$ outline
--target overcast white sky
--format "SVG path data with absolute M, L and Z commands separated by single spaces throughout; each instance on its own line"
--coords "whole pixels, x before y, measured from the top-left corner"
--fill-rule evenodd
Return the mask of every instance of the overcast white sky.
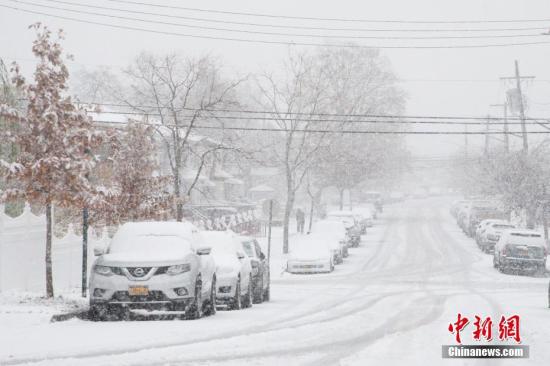
M 506 87 L 498 78 L 513 74 L 513 61 L 518 58 L 523 74 L 536 76 L 539 81 L 525 86 L 530 106 L 529 115 L 550 117 L 550 44 L 523 47 L 441 50 L 384 50 L 409 97 L 407 113 L 427 115 L 484 115 L 501 113 L 488 105 L 502 101 Z M 108 28 L 24 13 L 0 7 L 0 56 L 8 61 L 16 60 L 29 70 L 31 66 L 30 45 L 34 34 L 26 28 L 30 24 L 39 20 L 53 28 L 63 28 L 66 32 L 66 50 L 75 56 L 75 68 L 85 65 L 90 68 L 98 65 L 125 66 L 139 51 L 146 50 L 159 53 L 178 51 L 198 54 L 209 52 L 220 56 L 231 70 L 244 73 L 276 68 L 286 53 L 286 46 L 187 38 Z M 413 0 L 356 1 L 284 0 L 271 1 L 249 0 L 204 0 L 176 1 L 162 0 L 155 3 L 212 9 L 317 17 L 401 20 L 481 20 L 550 18 L 550 0 Z M 464 137 L 429 137 L 409 138 L 411 148 L 416 154 L 433 156 L 446 155 L 462 148 Z M 10 0 L 0 0 L 0 4 L 92 20 L 143 27 L 160 30 L 215 35 L 225 34 L 159 25 L 147 25 L 84 15 L 78 15 L 16 3 Z M 65 0 L 72 2 L 183 15 L 258 22 L 281 23 L 278 19 L 232 17 L 119 4 L 104 0 Z M 397 25 L 322 23 L 297 21 L 292 24 L 331 26 L 392 27 Z M 474 24 L 461 27 L 507 27 L 550 26 L 549 22 L 532 24 Z M 398 42 L 361 40 L 366 45 L 403 44 Z M 40 4 L 61 7 L 69 6 L 44 0 L 24 0 Z M 471 41 L 477 43 L 503 43 L 509 39 Z M 453 40 L 431 41 L 433 43 L 451 44 L 460 42 Z M 472 143 L 480 142 L 482 137 L 471 138 Z M 255 38 L 247 35 L 231 35 L 244 38 Z M 304 39 L 286 37 L 297 42 Z M 550 36 L 538 39 L 550 41 Z M 184 24 L 183 20 L 171 20 Z

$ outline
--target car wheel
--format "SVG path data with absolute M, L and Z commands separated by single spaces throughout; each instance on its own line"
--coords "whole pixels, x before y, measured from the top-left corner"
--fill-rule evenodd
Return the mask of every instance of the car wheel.
M 253 295 L 252 278 L 250 278 L 248 284 L 248 288 L 246 293 L 244 297 L 243 304 L 243 308 L 248 308 L 252 306 L 253 300 Z
M 104 321 L 108 320 L 108 307 L 104 305 L 91 305 L 88 312 L 88 319 L 92 321 Z
M 198 319 L 202 317 L 203 313 L 202 292 L 202 286 L 200 280 L 197 280 L 195 287 L 195 294 L 193 303 L 189 307 L 185 314 L 186 318 L 190 320 L 194 319 Z
M 209 300 L 206 304 L 206 307 L 204 313 L 207 316 L 211 316 L 216 314 L 216 279 L 217 278 L 213 277 Z
M 498 268 L 497 260 L 496 259 L 496 255 L 493 255 L 493 266 L 494 268 Z
M 235 293 L 234 298 L 232 302 L 231 309 L 234 310 L 238 310 L 242 309 L 242 303 L 241 290 L 240 277 L 237 281 L 235 288 Z
M 263 276 L 260 272 L 259 277 L 260 275 L 260 279 L 258 282 L 254 292 L 254 297 L 253 301 L 255 304 L 262 303 L 263 301 L 264 287 Z

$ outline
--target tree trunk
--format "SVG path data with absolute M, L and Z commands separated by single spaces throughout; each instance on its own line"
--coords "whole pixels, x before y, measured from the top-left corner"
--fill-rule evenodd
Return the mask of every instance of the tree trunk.
M 175 154 L 175 161 L 173 174 L 174 182 L 174 194 L 176 202 L 176 221 L 180 222 L 183 221 L 183 203 L 181 199 L 181 182 L 180 178 L 181 164 L 181 152 L 177 148 Z
M 527 229 L 534 229 L 536 221 L 536 209 L 535 211 L 532 207 L 526 209 L 526 223 Z
M 86 297 L 87 293 L 87 289 L 88 257 L 88 223 L 89 215 L 88 208 L 84 206 L 82 213 L 83 226 L 82 231 L 82 285 L 82 297 Z
M 353 210 L 352 195 L 352 190 L 350 189 L 348 189 L 349 205 L 349 210 L 351 211 Z
M 286 254 L 289 252 L 289 230 L 290 218 L 293 207 L 294 201 L 294 193 L 290 188 L 287 194 L 287 198 L 286 202 L 283 223 L 283 253 Z
M 339 209 L 342 210 L 343 210 L 344 204 L 344 190 L 345 189 L 341 188 L 339 190 Z
M 46 278 L 46 296 L 51 299 L 54 295 L 53 285 L 52 262 L 52 207 L 51 202 L 48 198 L 46 205 L 46 247 L 45 256 Z
M 311 196 L 311 203 L 309 216 L 308 233 L 311 232 L 312 228 L 314 211 L 315 205 L 315 197 L 313 196 Z

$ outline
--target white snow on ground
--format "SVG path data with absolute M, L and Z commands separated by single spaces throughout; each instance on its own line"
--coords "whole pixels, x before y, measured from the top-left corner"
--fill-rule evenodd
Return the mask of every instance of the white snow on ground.
M 67 309 L 66 303 L 82 306 L 80 300 L 61 301 L 61 308 L 39 304 L 19 304 L 17 297 L 2 295 L 0 302 L 0 329 L 10 329 L 0 332 L 0 365 L 27 364 L 58 365 L 337 365 L 468 364 L 507 364 L 545 365 L 550 363 L 550 348 L 546 346 L 550 336 L 548 300 L 548 279 L 502 274 L 493 269 L 490 256 L 481 252 L 473 240 L 465 237 L 449 215 L 447 198 L 412 201 L 390 207 L 368 232 L 359 248 L 352 248 L 350 257 L 331 274 L 297 275 L 282 273 L 285 258 L 281 254 L 280 229 L 275 230 L 272 251 L 272 301 L 241 311 L 220 311 L 216 316 L 195 321 L 139 321 L 94 323 L 76 319 L 64 322 L 49 323 L 48 318 L 54 311 Z M 458 311 L 469 317 L 491 315 L 496 324 L 501 315 L 521 315 L 522 343 L 531 346 L 530 360 L 442 360 L 441 345 L 454 343 L 454 336 L 446 330 L 449 323 L 455 321 Z M 473 343 L 471 324 L 463 334 L 463 344 Z M 291 246 L 300 240 L 300 235 L 292 234 Z M 35 311 L 23 313 L 29 308 Z

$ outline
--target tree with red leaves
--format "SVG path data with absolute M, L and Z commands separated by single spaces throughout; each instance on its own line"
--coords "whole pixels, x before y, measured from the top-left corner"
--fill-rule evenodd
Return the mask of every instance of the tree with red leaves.
M 87 116 L 85 111 L 77 106 L 67 94 L 67 85 L 69 73 L 64 61 L 63 49 L 60 43 L 64 34 L 60 31 L 55 39 L 47 28 L 38 23 L 29 27 L 36 31 L 36 38 L 31 49 L 37 60 L 33 83 L 26 82 L 16 62 L 12 65 L 13 82 L 21 92 L 26 104 L 23 109 L 15 109 L 5 105 L 0 105 L 0 117 L 17 128 L 10 130 L 18 132 L 0 137 L 16 144 L 20 150 L 16 160 L 12 162 L 0 161 L 7 187 L 2 193 L 1 200 L 23 199 L 35 204 L 45 205 L 46 210 L 46 247 L 45 251 L 46 283 L 46 294 L 49 298 L 54 296 L 51 249 L 52 245 L 52 205 L 66 207 L 87 207 L 93 205 L 97 196 L 88 178 L 97 158 L 90 152 L 101 143 L 103 134 L 94 130 L 91 119 Z

